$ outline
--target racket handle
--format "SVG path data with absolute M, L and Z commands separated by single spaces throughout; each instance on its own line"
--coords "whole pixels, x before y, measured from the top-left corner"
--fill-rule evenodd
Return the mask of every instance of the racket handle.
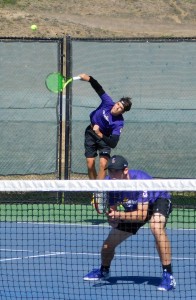
M 71 79 L 75 80 L 80 80 L 82 78 L 80 76 L 76 76 Z

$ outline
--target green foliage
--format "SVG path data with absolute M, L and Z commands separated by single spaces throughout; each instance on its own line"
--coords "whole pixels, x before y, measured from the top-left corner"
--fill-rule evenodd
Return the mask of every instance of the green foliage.
M 0 4 L 12 4 L 13 5 L 17 3 L 17 0 L 0 0 Z

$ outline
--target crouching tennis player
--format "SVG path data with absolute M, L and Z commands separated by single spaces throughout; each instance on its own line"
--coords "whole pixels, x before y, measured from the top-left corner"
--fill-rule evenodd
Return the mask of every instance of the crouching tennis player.
M 149 221 L 151 231 L 154 237 L 156 246 L 160 259 L 162 265 L 163 273 L 158 290 L 167 291 L 174 289 L 176 285 L 176 283 L 172 273 L 171 258 L 171 247 L 165 228 L 171 209 L 170 193 L 164 191 L 150 192 L 137 192 L 122 191 L 118 192 L 109 192 L 109 198 L 110 212 L 108 213 L 108 221 L 112 227 L 112 228 L 103 244 L 101 251 L 101 267 L 93 270 L 82 279 L 87 280 L 102 280 L 110 278 L 110 266 L 115 254 L 115 248 L 128 238 L 136 234 L 141 227 Z M 105 178 L 110 180 L 119 179 L 129 180 L 140 179 L 152 179 L 152 177 L 143 171 L 139 170 L 129 170 L 127 160 L 123 157 L 119 155 L 115 155 L 108 160 L 108 176 Z M 122 211 L 117 209 L 121 204 L 125 209 Z

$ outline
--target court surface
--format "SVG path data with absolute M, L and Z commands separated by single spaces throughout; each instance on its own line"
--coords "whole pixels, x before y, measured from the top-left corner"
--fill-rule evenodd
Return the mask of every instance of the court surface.
M 156 291 L 160 280 L 161 272 L 160 262 L 154 246 L 154 240 L 148 228 L 141 229 L 138 234 L 125 242 L 117 249 L 115 258 L 112 263 L 111 272 L 111 278 L 106 281 L 96 282 L 84 282 L 82 277 L 93 268 L 100 267 L 99 251 L 103 241 L 109 231 L 109 227 L 105 224 L 94 225 L 70 224 L 10 222 L 1 222 L 0 229 L 1 236 L 0 253 L 1 268 L 0 275 L 1 280 L 0 299 L 4 300 L 27 299 L 42 299 L 46 300 L 59 299 L 71 300 L 120 299 L 165 299 L 196 299 L 195 258 L 195 229 L 168 229 L 168 235 L 172 241 L 173 261 L 173 267 L 177 285 L 175 291 L 167 292 Z

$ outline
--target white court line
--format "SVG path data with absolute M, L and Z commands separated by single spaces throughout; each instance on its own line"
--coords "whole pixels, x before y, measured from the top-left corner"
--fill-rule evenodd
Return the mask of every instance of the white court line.
M 32 250 L 28 250 L 18 249 L 20 250 L 16 249 L 4 248 L 0 248 L 0 251 L 4 251 L 17 252 L 33 252 L 31 253 L 35 252 Z
M 0 262 L 10 261 L 15 260 L 32 259 L 36 258 L 53 256 L 66 255 L 71 255 L 94 256 L 100 256 L 100 253 L 95 253 L 77 252 L 50 252 L 52 253 L 47 253 L 43 254 L 33 255 L 21 257 L 9 258 L 0 259 Z M 134 258 L 153 259 L 160 259 L 159 256 L 138 255 L 121 254 L 118 254 L 114 256 L 117 257 L 123 257 Z M 172 257 L 173 260 L 195 260 L 195 258 L 185 257 Z
M 52 256 L 63 255 L 66 253 L 62 252 L 56 252 L 52 253 L 44 254 L 34 255 L 21 257 L 11 258 L 0 259 L 0 262 L 7 261 L 18 260 L 29 259 L 34 258 L 45 257 Z

